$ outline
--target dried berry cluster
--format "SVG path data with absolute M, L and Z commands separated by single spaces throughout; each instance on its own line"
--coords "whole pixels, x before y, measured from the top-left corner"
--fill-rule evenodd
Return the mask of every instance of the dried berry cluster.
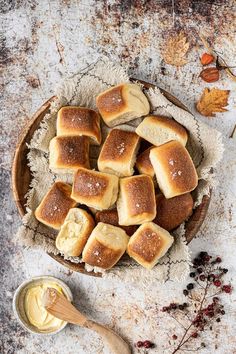
M 189 275 L 192 280 L 183 291 L 188 301 L 181 304 L 172 303 L 168 306 L 163 307 L 162 311 L 170 314 L 173 319 L 181 311 L 186 315 L 189 321 L 188 326 L 184 328 L 184 332 L 177 345 L 171 354 L 173 354 L 182 349 L 186 349 L 186 345 L 191 344 L 192 340 L 199 337 L 202 331 L 206 330 L 207 328 L 212 329 L 213 321 L 220 322 L 222 317 L 225 313 L 224 307 L 221 303 L 220 299 L 218 295 L 222 293 L 230 294 L 232 292 L 232 288 L 230 284 L 223 284 L 223 277 L 228 271 L 228 269 L 219 266 L 222 261 L 220 257 L 213 258 L 206 252 L 202 252 L 193 260 L 193 270 Z M 175 344 L 179 336 L 173 333 L 172 338 Z M 201 343 L 200 347 L 204 347 L 205 343 Z M 177 322 L 181 324 L 178 320 Z
M 205 343 L 200 343 L 199 347 L 196 346 L 195 339 L 201 337 L 201 333 L 207 329 L 211 330 L 214 322 L 220 322 L 222 317 L 225 313 L 224 307 L 220 300 L 219 295 L 223 293 L 229 294 L 233 291 L 231 285 L 223 283 L 223 278 L 228 271 L 229 270 L 220 266 L 222 261 L 220 257 L 216 257 L 214 258 L 206 252 L 200 252 L 198 256 L 193 261 L 193 268 L 189 275 L 191 280 L 183 291 L 186 298 L 186 301 L 182 303 L 171 303 L 167 306 L 162 307 L 162 311 L 168 314 L 171 318 L 175 319 L 178 324 L 182 326 L 183 330 L 183 334 L 180 338 L 174 333 L 172 337 L 174 348 L 170 354 L 173 354 L 181 350 L 193 350 L 188 346 L 194 345 L 194 351 L 206 346 Z M 153 348 L 154 344 L 147 340 L 137 342 L 136 345 L 139 348 Z M 184 325 L 179 319 L 186 321 Z

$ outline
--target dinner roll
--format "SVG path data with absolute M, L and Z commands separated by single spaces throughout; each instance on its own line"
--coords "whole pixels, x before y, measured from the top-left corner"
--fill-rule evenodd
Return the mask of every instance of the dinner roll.
M 84 210 L 79 208 L 70 209 L 60 230 L 56 239 L 56 247 L 64 254 L 68 256 L 78 256 L 81 254 L 84 247 L 95 225 L 95 223 L 91 215 Z
M 154 116 L 149 116 L 144 119 L 139 125 L 136 129 L 136 133 L 140 136 L 154 145 L 157 146 L 161 145 L 169 141 L 173 140 L 177 140 L 185 146 L 187 142 L 188 136 L 187 132 L 183 126 L 178 123 L 173 119 L 166 117 L 160 116 L 156 116 L 152 115 Z
M 57 116 L 57 136 L 88 136 L 92 142 L 96 144 L 101 144 L 100 116 L 93 110 L 87 108 L 74 106 L 65 106 L 60 109 Z
M 99 267 L 104 269 L 108 269 L 114 266 L 125 252 L 129 238 L 125 232 L 125 231 L 118 227 L 112 225 L 99 222 L 92 232 L 86 244 L 82 254 L 82 260 L 89 265 Z
M 136 175 L 138 176 L 127 177 L 120 180 L 120 191 L 117 203 L 117 207 L 120 225 L 137 225 L 154 219 L 156 215 L 156 206 L 154 189 L 154 185 L 152 180 L 150 176 L 144 175 Z
M 140 174 L 143 174 L 148 175 L 152 177 L 154 177 L 155 173 L 149 157 L 150 152 L 153 147 L 150 147 L 144 151 L 139 155 L 138 155 L 135 166 Z
M 198 178 L 196 170 L 192 160 L 187 150 L 180 142 L 176 141 L 172 141 L 152 149 L 150 153 L 150 159 L 155 171 L 157 182 L 161 190 L 166 198 L 171 198 L 179 195 L 184 194 L 193 190 L 197 187 L 198 182 Z
M 130 236 L 136 231 L 137 227 L 136 225 L 124 226 L 120 226 L 119 223 L 118 214 L 117 209 L 113 209 L 109 210 L 105 210 L 97 212 L 96 211 L 95 217 L 96 223 L 101 222 L 109 224 L 116 226 L 118 226 L 121 228 Z
M 97 96 L 96 101 L 97 107 L 104 121 L 109 127 L 113 127 L 116 125 L 122 124 L 134 119 L 140 117 L 149 113 L 150 108 L 149 103 L 146 97 L 142 91 L 141 87 L 136 84 L 125 83 L 111 88 L 103 92 Z
M 167 230 L 170 231 L 176 228 L 183 222 L 192 214 L 193 206 L 193 199 L 190 193 L 185 194 L 181 195 L 171 198 L 167 199 L 161 194 L 156 195 L 156 201 L 157 213 L 155 219 L 152 221 Z
M 53 138 L 50 142 L 49 149 L 49 166 L 52 171 L 56 173 L 72 173 L 76 171 L 80 167 L 89 168 L 89 138 L 84 136 L 58 136 Z
M 98 160 L 98 169 L 103 172 L 114 174 L 121 177 L 127 176 L 131 176 L 134 172 L 133 167 L 135 163 L 136 155 L 139 147 L 139 143 L 140 139 L 136 133 L 128 131 L 117 129 L 111 130 L 106 139 L 101 150 Z
M 164 256 L 173 243 L 174 239 L 169 233 L 169 232 L 157 225 L 152 222 L 147 222 L 140 226 L 130 239 L 127 248 L 127 252 L 129 255 L 131 257 L 141 265 L 148 269 L 152 269 L 156 264 L 160 258 Z
M 39 205 L 35 211 L 35 215 L 36 219 L 42 223 L 55 229 L 59 229 L 65 220 L 66 216 L 70 209 L 76 206 L 76 201 L 71 198 L 71 186 L 63 182 L 55 182 L 53 185 L 44 197 Z
M 95 171 L 82 168 L 79 168 L 75 174 L 74 179 L 72 191 L 72 196 L 76 201 L 80 203 L 99 210 L 107 209 L 113 205 L 116 201 L 118 192 L 118 178 L 117 176 Z

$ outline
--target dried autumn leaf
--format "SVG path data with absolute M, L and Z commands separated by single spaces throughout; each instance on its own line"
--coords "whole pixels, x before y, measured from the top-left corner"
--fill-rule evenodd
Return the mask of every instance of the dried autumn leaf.
M 163 58 L 165 62 L 166 63 L 175 66 L 182 66 L 186 64 L 187 63 L 186 54 L 189 48 L 189 44 L 185 35 L 181 32 L 180 33 L 169 38 L 162 51 Z
M 205 88 L 201 97 L 199 101 L 197 102 L 196 107 L 199 113 L 205 116 L 210 117 L 215 117 L 215 113 L 218 112 L 224 112 L 228 110 L 224 108 L 224 107 L 228 105 L 228 98 L 230 91 L 228 90 L 223 90 L 215 88 L 209 89 L 210 88 Z

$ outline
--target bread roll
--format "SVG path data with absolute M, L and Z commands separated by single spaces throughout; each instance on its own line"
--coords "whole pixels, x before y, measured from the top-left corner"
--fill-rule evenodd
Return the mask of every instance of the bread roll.
M 167 199 L 161 194 L 156 195 L 156 201 L 157 213 L 155 219 L 152 221 L 167 230 L 170 231 L 176 228 L 183 222 L 192 214 L 193 206 L 193 199 L 190 193 L 186 193 L 186 194 Z
M 97 212 L 96 211 L 95 217 L 96 223 L 101 222 L 109 224 L 116 226 L 118 226 L 121 228 L 130 236 L 136 231 L 137 227 L 136 225 L 126 226 L 120 226 L 119 223 L 118 214 L 117 209 L 113 209 L 109 210 L 105 210 Z
M 185 146 L 187 142 L 188 136 L 187 132 L 184 127 L 171 118 L 160 116 L 156 116 L 152 115 L 154 116 L 149 116 L 144 119 L 139 125 L 136 129 L 136 133 L 140 136 L 154 145 L 157 146 L 161 145 L 167 142 L 173 140 L 178 140 L 181 144 Z
M 35 211 L 35 215 L 36 219 L 42 223 L 55 229 L 59 229 L 65 220 L 66 216 L 70 209 L 76 206 L 76 201 L 71 198 L 71 186 L 63 182 L 55 182 L 53 185 L 44 197 L 39 205 Z
M 136 133 L 131 132 L 118 129 L 111 130 L 106 139 L 101 150 L 98 160 L 98 169 L 103 172 L 114 174 L 121 177 L 130 176 L 134 173 L 133 167 L 135 163 L 136 155 L 139 147 L 139 143 L 140 139 Z
M 127 252 L 129 255 L 131 257 L 141 265 L 148 269 L 152 269 L 156 264 L 160 258 L 164 256 L 173 243 L 174 239 L 167 231 L 152 222 L 148 222 L 141 225 L 130 239 L 127 248 Z
M 50 142 L 49 149 L 49 166 L 52 171 L 56 173 L 73 173 L 80 167 L 89 168 L 89 138 L 84 136 L 58 136 L 53 138 Z
M 140 86 L 133 84 L 125 83 L 111 88 L 102 93 L 97 97 L 96 101 L 97 107 L 104 121 L 109 127 L 113 127 L 117 125 L 125 123 L 136 118 L 140 117 L 149 113 L 150 108 L 149 103 Z
M 99 210 L 107 209 L 113 205 L 116 201 L 118 192 L 118 177 L 116 176 L 87 169 L 79 168 L 75 174 L 73 186 L 72 191 L 72 196 L 77 202 Z
M 152 149 L 150 153 L 150 159 L 155 171 L 157 182 L 161 190 L 166 198 L 171 198 L 180 195 L 184 194 L 193 190 L 197 187 L 198 182 L 198 178 L 196 170 L 192 160 L 187 150 L 180 142 L 176 141 L 172 141 Z
M 101 141 L 100 118 L 98 114 L 93 110 L 87 108 L 74 106 L 65 106 L 60 109 L 57 116 L 57 136 L 85 136 L 89 137 L 92 143 L 100 145 Z
M 118 227 L 100 222 L 99 222 L 92 232 L 86 244 L 82 254 L 82 258 L 84 262 L 92 266 L 96 266 L 104 269 L 108 269 L 114 266 L 118 261 L 124 253 L 126 249 L 129 237 L 126 235 L 125 231 Z
M 152 180 L 150 176 L 144 175 L 139 175 L 137 176 L 127 177 L 120 180 L 120 191 L 117 203 L 117 207 L 120 225 L 137 225 L 154 219 L 156 215 L 156 206 L 154 189 L 154 185 Z
M 64 254 L 68 256 L 78 256 L 81 254 L 84 247 L 95 225 L 94 221 L 91 215 L 88 214 L 85 210 L 77 208 L 70 209 L 60 230 L 56 239 L 56 247 Z
M 152 177 L 154 177 L 155 173 L 149 157 L 150 153 L 150 152 L 153 147 L 150 147 L 144 151 L 139 155 L 138 156 L 136 161 L 136 165 L 135 165 L 139 173 L 142 174 L 148 175 Z

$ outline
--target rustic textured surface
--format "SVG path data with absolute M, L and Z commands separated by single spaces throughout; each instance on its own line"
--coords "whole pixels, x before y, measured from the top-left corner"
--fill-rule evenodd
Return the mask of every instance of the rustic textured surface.
M 2 245 L 0 250 L 1 280 L 5 284 L 1 288 L 0 300 L 1 304 L 0 344 L 2 353 L 68 353 L 91 354 L 103 352 L 103 346 L 97 336 L 79 328 L 68 326 L 65 331 L 54 337 L 50 336 L 44 338 L 30 335 L 21 329 L 14 318 L 11 308 L 12 297 L 15 289 L 21 281 L 33 275 L 52 274 L 65 280 L 72 289 L 76 304 L 90 316 L 107 324 L 116 329 L 133 344 L 137 340 L 149 338 L 159 345 L 149 353 L 171 353 L 168 332 L 176 325 L 159 311 L 161 305 L 171 300 L 180 302 L 182 285 L 168 284 L 149 289 L 141 289 L 113 282 L 108 283 L 101 279 L 96 279 L 70 272 L 45 255 L 34 251 L 20 249 L 15 246 L 12 241 L 20 220 L 10 195 L 10 170 L 12 154 L 21 129 L 35 110 L 48 98 L 53 95 L 55 86 L 66 76 L 76 72 L 78 58 L 86 56 L 88 61 L 98 53 L 105 54 L 127 66 L 132 75 L 158 84 L 178 97 L 190 108 L 194 110 L 194 103 L 206 85 L 198 77 L 201 68 L 198 58 L 202 50 L 200 41 L 197 35 L 200 28 L 206 33 L 218 51 L 222 52 L 230 64 L 236 65 L 235 26 L 235 1 L 204 1 L 197 0 L 169 1 L 107 1 L 83 0 L 27 1 L 23 0 L 9 1 L 0 0 L 0 6 L 2 10 L 1 19 L 3 30 L 1 37 L 1 87 L 3 94 L 1 100 L 2 114 L 0 118 L 0 130 L 4 137 L 0 139 L 0 164 L 1 168 L 0 193 L 1 205 L 3 209 L 0 215 Z M 228 280 L 236 279 L 234 250 L 236 245 L 235 191 L 236 177 L 235 140 L 229 138 L 235 123 L 235 92 L 231 93 L 229 112 L 219 115 L 208 123 L 222 131 L 225 138 L 226 148 L 224 160 L 218 169 L 219 179 L 219 187 L 214 191 L 208 217 L 197 239 L 192 242 L 190 247 L 194 254 L 203 249 L 223 256 L 229 268 Z M 199 354 L 212 352 L 223 354 L 236 353 L 235 303 L 236 299 L 234 295 L 225 297 L 227 315 L 204 339 L 208 346 Z M 181 28 L 188 37 L 190 48 L 188 55 L 188 63 L 180 69 L 165 64 L 162 59 L 161 49 L 168 35 Z M 232 81 L 223 73 L 221 83 L 214 86 L 226 89 L 233 89 Z M 145 353 L 136 349 L 135 352 Z

